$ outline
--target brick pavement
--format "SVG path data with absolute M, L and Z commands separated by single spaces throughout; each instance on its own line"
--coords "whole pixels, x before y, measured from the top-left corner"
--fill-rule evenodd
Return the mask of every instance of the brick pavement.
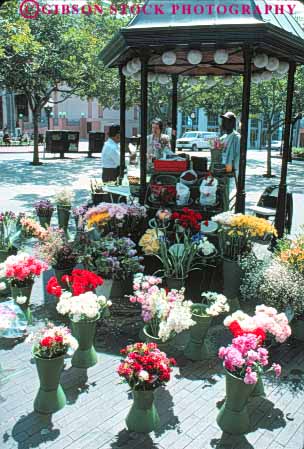
M 122 327 L 118 333 L 113 325 L 114 318 L 111 325 L 101 322 L 96 338 L 96 347 L 99 354 L 99 363 L 87 371 L 71 367 L 68 358 L 61 380 L 68 402 L 65 408 L 52 416 L 44 416 L 33 412 L 33 401 L 38 388 L 38 378 L 31 354 L 31 347 L 24 342 L 0 340 L 0 358 L 3 372 L 0 377 L 0 449 L 50 448 L 55 449 L 185 449 L 304 449 L 304 395 L 303 391 L 304 369 L 304 355 L 301 345 L 291 341 L 273 350 L 273 359 L 283 364 L 283 376 L 279 382 L 271 374 L 265 378 L 266 399 L 253 399 L 250 404 L 252 432 L 243 437 L 232 437 L 221 432 L 216 423 L 216 416 L 225 394 L 225 381 L 221 366 L 216 357 L 204 362 L 189 362 L 183 358 L 180 345 L 176 350 L 178 365 L 168 386 L 156 391 L 156 401 L 162 424 L 158 431 L 146 436 L 126 432 L 124 423 L 131 401 L 126 384 L 120 384 L 115 369 L 119 361 L 118 348 L 136 339 L 137 330 Z M 32 298 L 35 320 L 34 327 L 41 325 L 44 317 L 57 318 L 52 297 L 43 294 L 42 281 L 36 281 Z M 217 325 L 210 330 L 212 342 L 218 346 L 229 338 L 224 329 Z M 44 277 L 44 284 L 52 273 L 48 272 Z M 215 353 L 216 347 L 211 346 Z

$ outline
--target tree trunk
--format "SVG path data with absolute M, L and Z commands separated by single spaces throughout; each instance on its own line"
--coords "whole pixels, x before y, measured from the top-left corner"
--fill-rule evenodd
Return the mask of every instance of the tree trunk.
M 272 173 L 271 166 L 271 140 L 272 138 L 271 129 L 268 128 L 267 133 L 267 170 L 266 175 L 267 177 L 271 177 Z
M 33 111 L 33 120 L 34 140 L 34 145 L 33 160 L 32 165 L 41 165 L 41 163 L 39 161 L 39 149 L 38 144 L 39 124 L 39 114 L 36 110 L 34 113 Z

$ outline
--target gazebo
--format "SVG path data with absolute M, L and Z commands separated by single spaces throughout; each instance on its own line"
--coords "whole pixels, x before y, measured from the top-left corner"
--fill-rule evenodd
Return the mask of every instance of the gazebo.
M 147 0 L 144 6 L 128 25 L 120 30 L 102 51 L 101 57 L 107 67 L 118 67 L 120 75 L 121 172 L 125 169 L 125 146 L 126 78 L 131 75 L 141 82 L 141 134 L 140 165 L 141 201 L 143 201 L 146 189 L 147 143 L 147 119 L 148 99 L 147 90 L 148 82 L 153 80 L 156 73 L 161 82 L 165 82 L 168 75 L 172 80 L 172 120 L 173 138 L 172 147 L 175 148 L 177 115 L 177 93 L 179 76 L 206 77 L 211 86 L 213 76 L 224 76 L 228 86 L 232 76 L 243 76 L 243 87 L 241 125 L 241 151 L 235 211 L 245 213 L 245 181 L 248 128 L 251 82 L 267 81 L 274 76 L 281 77 L 288 76 L 287 96 L 284 133 L 284 144 L 278 203 L 275 223 L 280 238 L 284 233 L 287 185 L 286 184 L 295 72 L 296 66 L 304 63 L 304 31 L 292 16 L 287 4 L 277 5 L 268 3 L 264 0 L 248 0 L 245 4 L 231 3 L 226 0 L 190 0 L 186 3 L 182 0 L 163 0 L 160 5 L 156 0 Z

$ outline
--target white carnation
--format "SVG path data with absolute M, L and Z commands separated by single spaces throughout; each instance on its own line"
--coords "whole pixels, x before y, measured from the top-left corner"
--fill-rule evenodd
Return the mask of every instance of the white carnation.
M 25 296 L 17 296 L 16 300 L 17 304 L 22 305 L 26 303 L 27 299 L 27 297 Z
M 6 289 L 7 287 L 6 288 L 6 283 L 4 282 L 0 282 L 0 291 L 2 291 Z

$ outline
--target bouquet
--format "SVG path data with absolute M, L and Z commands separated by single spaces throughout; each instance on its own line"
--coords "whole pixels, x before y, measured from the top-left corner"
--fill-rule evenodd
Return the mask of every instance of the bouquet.
M 21 242 L 21 231 L 20 221 L 21 217 L 19 215 L 18 217 L 11 211 L 7 211 L 3 212 L 0 212 L 0 251 L 10 251 L 15 249 L 15 248 L 20 246 Z
M 41 200 L 34 203 L 34 206 L 37 216 L 49 217 L 52 216 L 54 210 L 54 206 L 52 204 L 49 200 Z
M 277 364 L 273 363 L 269 369 L 266 369 L 269 363 L 268 359 L 269 355 L 266 348 L 261 347 L 260 337 L 251 333 L 247 333 L 237 337 L 232 340 L 232 344 L 227 347 L 220 347 L 218 354 L 219 358 L 224 361 L 224 367 L 235 376 L 243 380 L 244 384 L 255 384 L 258 382 L 259 376 L 265 372 L 274 371 L 277 377 L 279 377 L 281 373 L 281 366 Z
M 193 304 L 192 309 L 192 313 L 203 316 L 209 316 L 213 317 L 229 311 L 230 310 L 227 298 L 223 295 L 215 292 L 205 292 L 201 295 L 203 299 L 200 305 Z M 204 306 L 205 307 L 201 307 L 201 305 Z
M 268 307 L 264 305 L 260 305 L 256 307 L 254 316 L 250 316 L 239 310 L 235 312 L 224 320 L 224 324 L 231 332 L 235 337 L 248 332 L 258 334 L 263 342 L 268 335 L 275 338 L 276 342 L 283 343 L 291 334 L 291 329 L 288 323 L 288 319 L 285 313 L 278 313 L 276 309 L 272 307 Z
M 144 271 L 144 267 L 141 263 L 143 258 L 137 255 L 136 244 L 130 239 L 126 237 L 116 238 L 111 234 L 110 234 L 105 237 L 97 241 L 84 243 L 84 253 L 81 259 L 91 270 L 99 274 L 103 277 L 107 279 L 126 280 L 133 274 Z
M 40 329 L 37 333 L 29 335 L 25 341 L 29 343 L 33 343 L 33 355 L 45 359 L 49 359 L 59 357 L 65 355 L 70 350 L 75 351 L 78 347 L 78 343 L 76 339 L 72 336 L 70 331 L 67 327 L 59 326 L 55 326 L 50 322 L 47 327 Z
M 28 217 L 22 217 L 20 221 L 22 229 L 22 231 L 26 237 L 31 238 L 33 237 L 39 239 L 37 240 L 43 241 L 47 239 L 48 237 L 48 231 L 32 218 Z
M 72 296 L 77 296 L 89 292 L 94 292 L 97 287 L 103 285 L 103 279 L 99 276 L 87 270 L 77 269 L 73 269 L 72 274 L 70 275 L 64 275 L 61 280 L 64 286 L 64 288 L 59 284 L 55 276 L 51 277 L 48 282 L 46 287 L 47 293 L 51 294 L 59 298 L 62 294 L 64 290 L 71 292 Z
M 59 270 L 69 268 L 75 266 L 78 260 L 78 253 L 76 252 L 75 247 L 73 242 L 68 242 L 62 229 L 47 228 L 46 233 L 46 237 L 40 243 L 36 248 L 37 252 L 42 259 L 50 265 Z
M 158 253 L 160 248 L 159 237 L 163 236 L 163 232 L 157 229 L 147 229 L 144 235 L 140 238 L 139 243 L 138 243 L 145 255 L 154 255 Z
M 172 368 L 176 363 L 173 358 L 167 358 L 166 354 L 158 349 L 156 344 L 152 343 L 135 343 L 134 345 L 130 345 L 120 351 L 125 358 L 122 360 L 117 370 L 119 376 L 129 385 L 132 390 L 153 390 L 169 381 L 172 370 Z
M 171 217 L 171 220 L 174 220 L 178 225 L 182 226 L 185 230 L 185 231 L 192 232 L 198 232 L 200 229 L 200 223 L 202 219 L 202 215 L 188 208 L 184 208 L 183 207 L 182 212 L 174 212 Z
M 153 337 L 157 337 L 164 341 L 168 340 L 172 334 L 182 332 L 196 323 L 191 319 L 192 312 L 191 311 L 192 302 L 184 300 L 184 290 L 178 291 L 174 290 L 168 291 L 164 288 L 160 288 L 161 279 L 153 276 L 138 276 L 134 281 L 134 286 L 135 294 L 129 298 L 131 302 L 141 304 L 142 310 L 142 319 L 148 326 L 149 331 Z
M 43 271 L 47 270 L 48 266 L 47 264 L 26 253 L 20 253 L 17 255 L 13 255 L 8 257 L 1 267 L 0 277 L 5 277 L 7 281 L 11 286 L 20 288 L 28 285 L 33 283 L 35 277 L 39 276 Z
M 64 188 L 55 194 L 54 199 L 58 207 L 69 208 L 70 208 L 74 199 L 74 192 L 67 188 Z
M 276 255 L 280 261 L 284 263 L 294 270 L 304 276 L 304 233 L 291 240 L 285 239 L 278 242 L 276 251 Z
M 63 292 L 60 297 L 56 308 L 59 313 L 63 315 L 69 315 L 69 318 L 75 322 L 83 320 L 95 320 L 101 316 L 105 317 L 107 315 L 109 306 L 111 306 L 112 302 L 107 300 L 104 296 L 98 296 L 90 290 L 85 293 L 80 294 L 77 296 L 73 296 L 71 292 Z

